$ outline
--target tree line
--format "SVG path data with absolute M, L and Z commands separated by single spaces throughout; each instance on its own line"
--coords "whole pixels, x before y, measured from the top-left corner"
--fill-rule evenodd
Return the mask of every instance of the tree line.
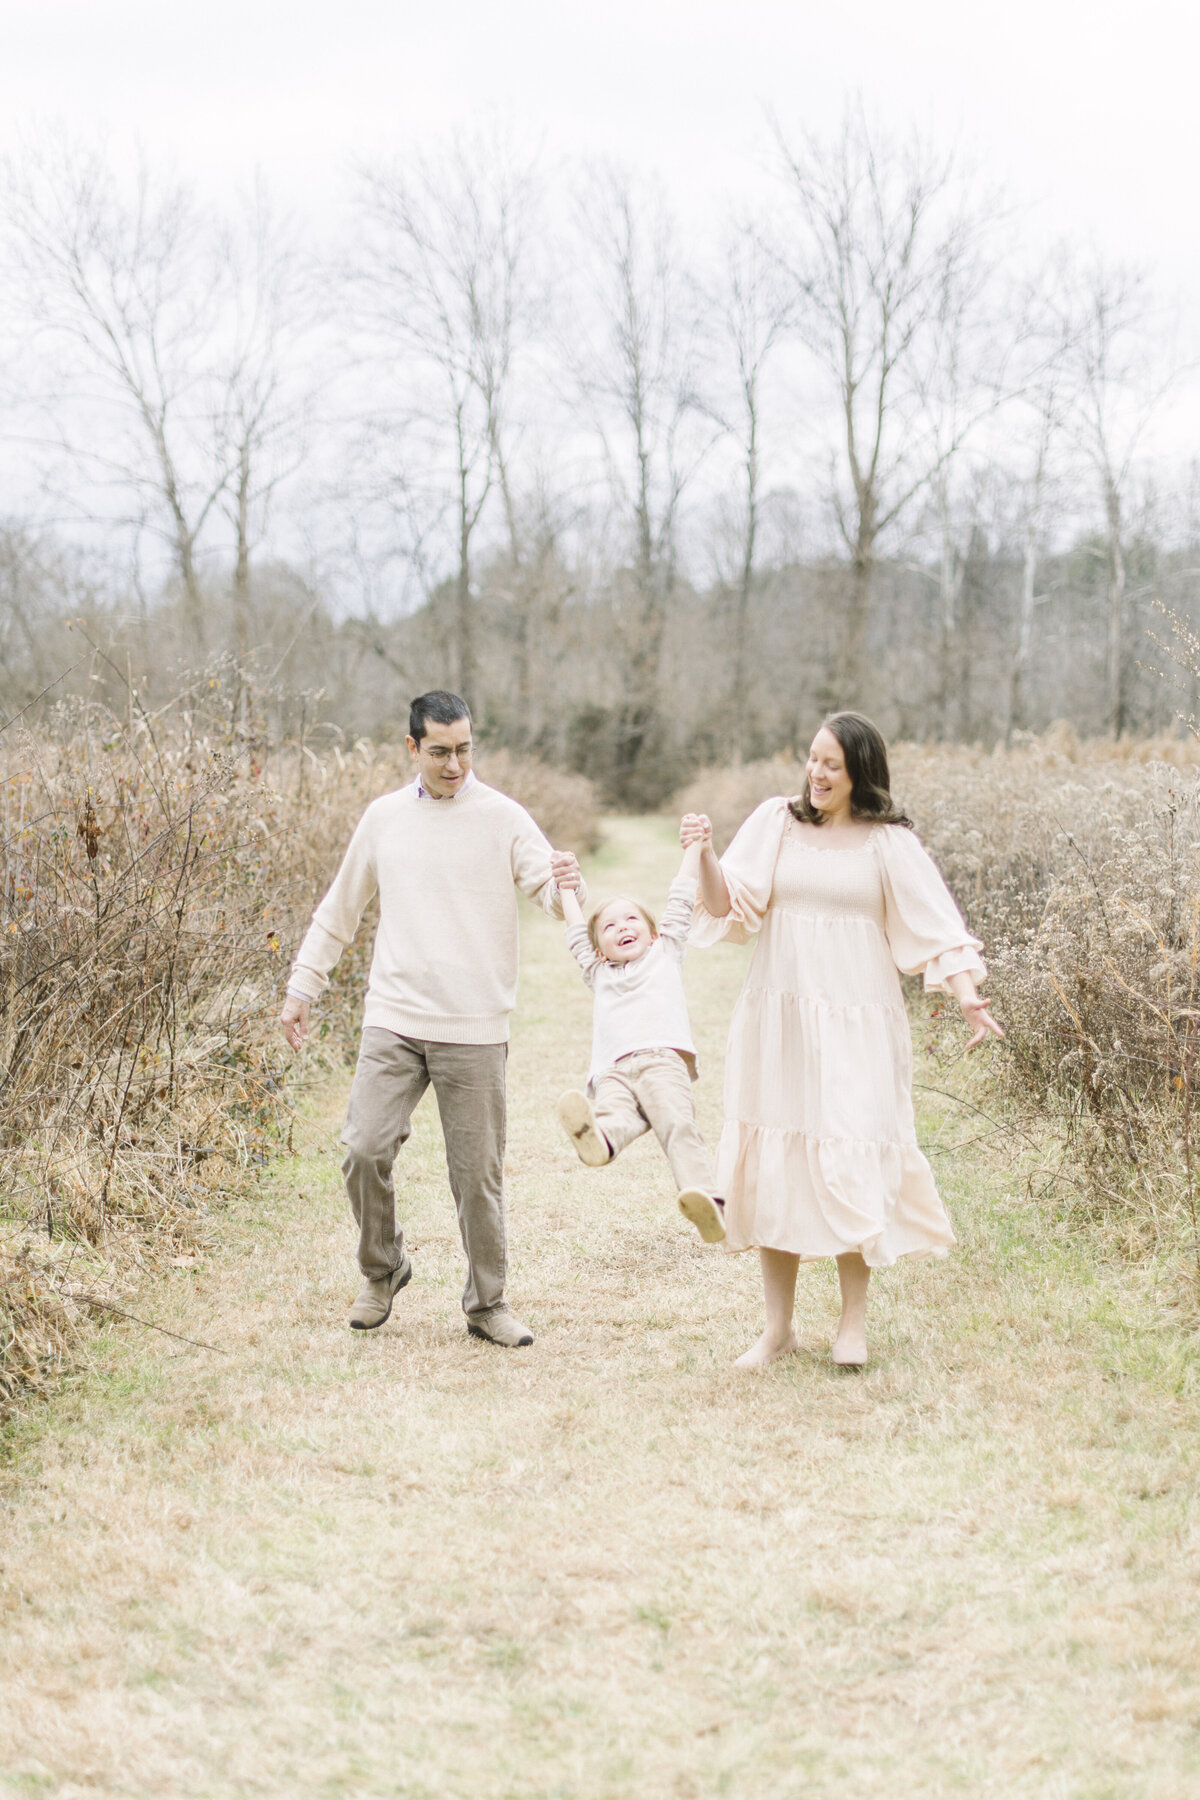
M 1032 252 L 1028 219 L 984 188 L 962 158 L 917 135 L 891 137 L 853 103 L 832 138 L 770 128 L 775 184 L 761 208 L 683 229 L 651 177 L 607 164 L 557 171 L 500 131 L 459 135 L 351 173 L 345 227 L 323 243 L 256 188 L 221 213 L 170 174 L 43 131 L 0 171 L 0 341 L 8 501 L 0 535 L 1 698 L 10 714 L 49 686 L 151 695 L 204 665 L 230 684 L 232 728 L 251 738 L 252 692 L 273 693 L 277 729 L 300 717 L 351 736 L 400 730 L 409 692 L 450 683 L 468 694 L 484 731 L 594 774 L 616 801 L 651 805 L 702 761 L 756 756 L 803 741 L 821 711 L 861 704 L 893 735 L 997 741 L 1065 716 L 1090 735 L 1164 730 L 1197 699 L 1170 681 L 1162 608 L 1199 625 L 1200 482 L 1183 425 L 1191 372 L 1148 274 L 1067 242 Z

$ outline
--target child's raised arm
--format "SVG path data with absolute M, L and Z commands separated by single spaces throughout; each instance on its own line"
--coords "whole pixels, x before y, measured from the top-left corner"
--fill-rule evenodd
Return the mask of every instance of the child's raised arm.
M 703 849 L 703 840 L 697 837 L 685 847 L 678 875 L 679 879 L 698 880 Z
M 700 901 L 713 917 L 723 917 L 728 914 L 731 904 L 727 885 L 719 862 L 713 850 L 711 821 L 706 814 L 685 814 L 681 820 L 680 837 L 686 849 L 698 844 L 700 856 L 698 872 Z
M 577 868 L 573 871 L 566 871 L 558 878 L 568 947 L 578 963 L 585 981 L 590 986 L 594 986 L 596 973 L 602 962 L 590 941 L 583 912 L 578 900 L 578 890 L 581 878 Z
M 668 900 L 659 922 L 659 940 L 679 958 L 683 954 L 690 930 L 704 844 L 703 834 L 698 832 L 692 842 L 689 834 L 679 870 L 671 885 Z
M 581 878 L 577 867 L 573 870 L 565 871 L 556 879 L 561 899 L 564 921 L 569 929 L 586 924 L 578 897 L 578 890 Z

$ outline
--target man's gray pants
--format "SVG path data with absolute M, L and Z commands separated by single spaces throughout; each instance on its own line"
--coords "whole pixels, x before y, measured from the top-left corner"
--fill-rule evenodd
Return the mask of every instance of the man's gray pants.
M 462 1305 L 469 1319 L 477 1320 L 504 1304 L 506 1257 L 503 1185 L 506 1116 L 505 1079 L 507 1044 L 469 1045 L 414 1040 L 377 1027 L 364 1028 L 342 1141 L 347 1148 L 342 1167 L 352 1211 L 360 1230 L 358 1261 L 365 1278 L 382 1278 L 400 1263 L 404 1252 L 403 1233 L 397 1226 L 392 1168 L 399 1149 L 410 1135 L 412 1113 L 429 1085 L 433 1086 L 441 1118 L 449 1177 L 468 1267 Z

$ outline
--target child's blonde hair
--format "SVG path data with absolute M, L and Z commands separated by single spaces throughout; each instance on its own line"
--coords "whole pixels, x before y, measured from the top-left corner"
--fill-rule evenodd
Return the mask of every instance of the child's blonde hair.
M 598 953 L 598 921 L 605 910 L 619 901 L 624 901 L 636 909 L 646 923 L 653 937 L 658 937 L 658 929 L 654 915 L 639 902 L 629 897 L 617 895 L 611 897 L 593 908 L 587 920 L 587 933 L 592 949 Z

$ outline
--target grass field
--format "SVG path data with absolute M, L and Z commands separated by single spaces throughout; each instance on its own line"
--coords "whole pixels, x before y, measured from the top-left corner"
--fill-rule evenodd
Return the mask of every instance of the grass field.
M 504 1353 L 467 1339 L 459 1307 L 462 1266 L 432 1100 L 421 1107 L 402 1178 L 416 1276 L 384 1331 L 363 1339 L 345 1328 L 356 1280 L 336 1147 L 346 1083 L 324 1086 L 295 1132 L 301 1154 L 268 1170 L 254 1203 L 235 1202 L 220 1222 L 219 1252 L 144 1289 L 131 1309 L 214 1350 L 113 1324 L 57 1404 L 18 1425 L 1 1497 L 0 1791 L 7 1795 L 398 1797 L 433 1800 L 589 1800 L 963 1795 L 1178 1800 L 1200 1793 L 1200 1573 L 1195 1470 L 1200 1405 L 1194 1345 L 1141 1269 L 1104 1263 L 1028 1193 L 1030 1148 L 955 1104 L 924 1094 L 920 1126 L 962 1242 L 950 1260 L 901 1266 L 875 1282 L 871 1367 L 838 1375 L 827 1358 L 837 1308 L 832 1268 L 801 1271 L 798 1355 L 755 1377 L 729 1367 L 761 1326 L 756 1261 L 705 1249 L 675 1213 L 665 1162 L 647 1141 L 605 1172 L 583 1170 L 555 1133 L 553 1099 L 586 1069 L 589 1000 L 554 926 L 526 907 L 524 979 L 510 1062 L 511 1299 L 538 1334 L 533 1350 Z M 747 953 L 729 947 L 688 959 L 705 1127 L 717 1130 L 722 1040 Z M 590 871 L 594 893 L 622 887 L 660 903 L 678 852 L 661 822 L 619 820 Z M 988 1104 L 986 1067 L 925 1064 L 917 1080 Z

